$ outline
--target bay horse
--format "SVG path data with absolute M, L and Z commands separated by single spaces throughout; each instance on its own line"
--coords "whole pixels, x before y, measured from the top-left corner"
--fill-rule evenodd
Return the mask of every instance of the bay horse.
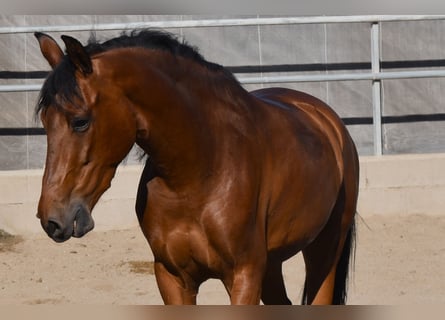
M 355 146 L 342 121 L 328 105 L 308 94 L 283 88 L 271 88 L 247 92 L 227 69 L 204 59 L 197 49 L 167 32 L 149 29 L 133 31 L 100 43 L 92 38 L 85 47 L 75 38 L 63 34 L 66 54 L 49 34 L 36 33 L 42 54 L 52 68 L 42 87 L 36 108 L 47 134 L 47 155 L 37 216 L 49 237 L 60 243 L 72 237 L 81 237 L 95 227 L 91 213 L 99 198 L 110 185 L 116 169 L 135 143 L 148 155 L 140 180 L 135 207 L 140 226 L 153 252 L 156 281 L 165 304 L 195 304 L 200 284 L 210 278 L 221 279 L 233 304 L 289 304 L 282 273 L 282 263 L 302 250 L 306 269 L 303 304 L 344 304 L 346 299 L 349 262 L 354 250 L 354 222 L 358 194 L 359 164 Z

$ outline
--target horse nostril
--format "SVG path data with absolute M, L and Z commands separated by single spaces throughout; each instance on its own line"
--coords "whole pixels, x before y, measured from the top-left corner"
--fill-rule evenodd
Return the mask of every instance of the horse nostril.
M 47 227 L 47 231 L 48 235 L 53 236 L 55 235 L 56 231 L 61 229 L 61 228 L 60 224 L 52 220 L 49 220 L 48 223 Z

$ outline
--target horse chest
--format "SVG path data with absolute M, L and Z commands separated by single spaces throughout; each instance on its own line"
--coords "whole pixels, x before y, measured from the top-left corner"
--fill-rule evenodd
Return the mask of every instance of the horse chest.
M 194 223 L 183 219 L 179 221 L 172 221 L 168 219 L 164 219 L 151 226 L 148 238 L 153 253 L 157 261 L 161 262 L 176 273 L 180 273 L 185 272 L 190 275 L 197 274 L 201 276 L 206 274 L 210 277 L 218 273 L 219 266 L 217 252 L 209 243 L 204 231 Z

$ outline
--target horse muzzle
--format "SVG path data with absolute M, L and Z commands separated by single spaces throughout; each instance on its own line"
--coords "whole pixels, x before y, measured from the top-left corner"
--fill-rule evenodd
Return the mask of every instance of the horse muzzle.
M 41 225 L 51 239 L 52 238 L 55 242 L 63 242 L 73 237 L 80 238 L 94 228 L 94 220 L 93 220 L 90 212 L 84 204 L 75 204 L 70 207 L 65 214 L 55 214 L 49 215 L 47 219 L 41 218 Z

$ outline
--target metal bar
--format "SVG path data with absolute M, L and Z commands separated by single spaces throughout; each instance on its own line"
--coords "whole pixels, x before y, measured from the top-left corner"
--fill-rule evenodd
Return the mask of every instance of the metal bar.
M 408 71 L 386 72 L 379 72 L 373 73 L 369 72 L 365 73 L 353 73 L 331 74 L 300 75 L 252 77 L 239 77 L 238 79 L 241 83 L 246 84 L 275 83 L 306 82 L 340 81 L 367 80 L 377 81 L 378 80 L 403 79 L 418 78 L 428 78 L 445 77 L 445 69 L 441 70 L 430 70 Z
M 42 84 L 21 84 L 23 85 L 17 84 L 19 85 L 0 85 L 0 92 L 15 92 L 34 91 L 40 91 Z
M 238 81 L 243 84 L 279 83 L 311 82 L 338 81 L 345 81 L 366 80 L 370 81 L 379 80 L 424 78 L 430 78 L 445 77 L 445 69 L 441 70 L 409 71 L 392 72 L 364 73 L 325 74 L 305 75 L 294 75 L 251 77 L 238 77 Z M 41 87 L 41 84 L 25 84 L 21 85 L 0 85 L 0 92 L 40 91 Z
M 374 155 L 382 155 L 382 126 L 381 117 L 382 119 L 381 104 L 382 99 L 381 92 L 381 79 L 373 79 L 372 84 L 372 93 L 373 115 Z M 379 23 L 372 23 L 371 30 L 371 66 L 372 74 L 376 75 L 380 73 L 380 44 L 379 46 L 380 39 L 379 35 L 380 31 Z
M 408 71 L 386 72 L 377 72 L 371 74 L 373 80 L 385 80 L 398 79 L 421 78 L 428 78 L 445 77 L 445 68 L 440 70 L 428 70 Z
M 118 23 L 96 24 L 73 25 L 57 26 L 26 26 L 0 27 L 0 34 L 25 33 L 32 33 L 36 31 L 43 32 L 62 32 L 112 30 L 123 30 L 143 28 L 181 28 L 204 27 L 244 26 L 259 25 L 274 25 L 297 24 L 312 24 L 335 23 L 361 23 L 384 22 L 407 21 L 436 20 L 441 20 L 445 19 L 445 15 L 365 15 L 363 16 L 326 16 L 292 17 L 262 18 L 228 19 L 179 20 L 165 21 L 152 21 L 138 22 Z

